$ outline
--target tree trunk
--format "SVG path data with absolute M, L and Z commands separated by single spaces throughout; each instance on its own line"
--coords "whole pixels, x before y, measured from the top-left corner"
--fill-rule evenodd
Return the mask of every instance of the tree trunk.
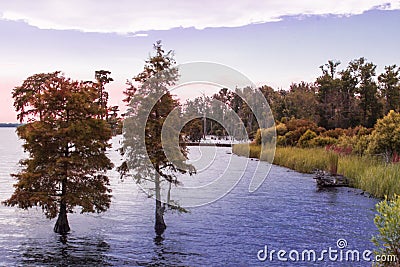
M 64 197 L 66 194 L 66 182 L 64 179 L 62 182 L 62 190 L 60 206 L 60 210 L 57 221 L 54 227 L 54 232 L 61 234 L 65 234 L 69 232 L 71 230 L 70 229 L 67 217 L 66 203 Z
M 159 175 L 160 174 L 156 173 L 155 183 L 156 199 L 155 219 L 155 231 L 157 236 L 161 236 L 164 232 L 167 226 L 166 225 L 163 218 L 165 209 L 162 204 L 161 202 L 160 187 L 160 180 Z
M 62 201 L 60 205 L 60 210 L 57 221 L 54 227 L 54 232 L 61 234 L 65 234 L 69 232 L 70 230 L 69 223 L 68 223 L 66 207 L 65 201 Z

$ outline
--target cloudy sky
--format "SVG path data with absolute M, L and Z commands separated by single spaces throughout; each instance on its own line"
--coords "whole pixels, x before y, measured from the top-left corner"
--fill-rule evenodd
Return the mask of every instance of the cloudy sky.
M 141 70 L 154 42 L 161 39 L 165 48 L 174 50 L 177 62 L 209 61 L 227 65 L 241 72 L 258 85 L 267 84 L 277 88 L 287 89 L 292 82 L 313 81 L 320 73 L 319 66 L 331 59 L 341 60 L 344 66 L 351 60 L 363 56 L 378 65 L 378 73 L 385 65 L 394 64 L 400 65 L 399 35 L 400 15 L 400 1 L 368 0 L 361 1 L 349 0 L 300 0 L 230 1 L 226 0 L 188 1 L 183 0 L 169 1 L 154 0 L 148 1 L 121 0 L 117 1 L 93 0 L 78 1 L 74 0 L 64 1 L 50 0 L 0 1 L 0 122 L 16 122 L 16 116 L 12 106 L 11 90 L 32 74 L 60 70 L 70 77 L 84 80 L 93 79 L 95 70 L 103 69 L 110 70 L 115 81 L 108 87 L 111 94 L 111 104 L 124 105 L 121 101 L 126 79 L 131 78 Z

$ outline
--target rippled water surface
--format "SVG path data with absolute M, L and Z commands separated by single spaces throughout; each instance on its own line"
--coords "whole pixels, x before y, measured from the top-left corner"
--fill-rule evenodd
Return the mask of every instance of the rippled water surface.
M 249 161 L 248 169 L 239 184 L 227 195 L 218 201 L 201 207 L 192 208 L 188 214 L 167 213 L 165 219 L 168 227 L 162 240 L 155 239 L 153 227 L 154 221 L 154 200 L 147 198 L 131 180 L 120 181 L 117 173 L 113 170 L 109 173 L 112 182 L 113 200 L 111 208 L 105 214 L 70 214 L 69 219 L 72 232 L 64 238 L 51 231 L 55 221 L 46 219 L 42 214 L 40 208 L 24 211 L 4 206 L 0 206 L 0 266 L 182 266 L 284 266 L 283 262 L 259 262 L 256 253 L 266 245 L 271 249 L 297 250 L 312 249 L 320 251 L 329 247 L 336 248 L 336 242 L 340 237 L 348 241 L 348 248 L 362 250 L 373 249 L 370 238 L 376 231 L 373 221 L 375 204 L 377 200 L 360 195 L 360 190 L 341 188 L 323 191 L 317 191 L 311 175 L 300 174 L 281 167 L 273 166 L 268 177 L 260 188 L 254 193 L 247 193 L 252 171 L 257 165 L 258 161 Z M 4 201 L 12 194 L 14 180 L 8 175 L 18 169 L 17 163 L 24 155 L 14 128 L 0 128 L 0 200 Z M 202 157 L 217 158 L 209 168 L 193 178 L 218 176 L 225 167 L 223 163 L 231 157 L 229 148 L 216 148 L 208 147 L 201 150 Z M 369 266 L 365 263 L 341 263 L 325 262 L 317 265 L 334 266 Z M 114 137 L 113 142 L 115 146 L 108 154 L 116 163 L 119 159 L 119 155 L 115 150 L 119 141 Z M 190 156 L 193 160 L 200 157 L 199 148 L 192 148 Z M 286 263 L 287 265 L 310 266 L 312 263 Z

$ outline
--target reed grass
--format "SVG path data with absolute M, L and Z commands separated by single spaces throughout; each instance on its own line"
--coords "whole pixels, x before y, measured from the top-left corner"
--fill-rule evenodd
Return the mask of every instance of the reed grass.
M 234 144 L 232 148 L 232 153 L 236 154 L 237 155 L 252 158 L 260 158 L 261 151 L 261 147 L 260 145 L 250 144 Z
M 311 173 L 317 169 L 326 170 L 328 169 L 329 155 L 326 151 L 319 149 L 315 148 L 311 148 L 305 149 L 306 148 L 284 147 L 280 147 L 276 149 L 274 160 L 274 164 L 286 167 L 304 173 Z
M 400 195 L 400 164 L 386 164 L 381 160 L 365 156 L 340 156 L 321 148 L 277 147 L 275 153 L 273 160 L 274 164 L 282 166 L 304 173 L 312 173 L 315 169 L 319 169 L 335 173 L 335 169 L 340 174 L 348 178 L 350 182 L 350 186 L 361 189 L 380 199 L 387 195 L 390 200 L 395 194 Z M 259 145 L 238 144 L 233 146 L 233 153 L 238 155 L 270 161 L 270 155 L 274 155 L 272 151 L 264 152 Z
M 397 163 L 387 164 L 379 160 L 368 157 L 346 156 L 348 157 L 342 157 L 339 162 L 339 172 L 350 179 L 353 187 L 359 188 L 367 192 L 376 197 L 382 198 L 386 196 L 390 199 L 392 199 L 394 195 L 400 193 L 400 164 Z

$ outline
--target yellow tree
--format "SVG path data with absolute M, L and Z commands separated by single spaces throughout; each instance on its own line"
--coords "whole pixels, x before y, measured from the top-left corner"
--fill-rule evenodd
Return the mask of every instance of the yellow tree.
M 370 138 L 370 142 L 368 148 L 368 152 L 372 154 L 383 154 L 386 162 L 389 163 L 395 153 L 400 154 L 400 114 L 392 110 L 383 118 L 378 120 L 375 126 Z

